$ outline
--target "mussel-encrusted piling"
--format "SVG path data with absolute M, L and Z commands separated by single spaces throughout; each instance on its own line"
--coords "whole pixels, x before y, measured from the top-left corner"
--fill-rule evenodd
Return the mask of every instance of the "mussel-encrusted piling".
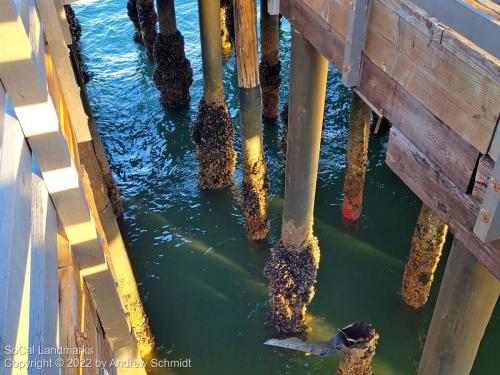
M 141 29 L 140 23 L 137 11 L 137 0 L 128 0 L 127 5 L 127 13 L 129 18 L 132 22 L 134 26 L 135 30 L 135 31 L 133 39 L 136 43 L 141 44 L 143 44 Z
M 232 0 L 220 0 L 220 14 L 221 36 L 222 51 L 227 54 L 231 49 L 235 42 L 234 27 L 234 20 L 233 7 Z
M 242 203 L 247 229 L 247 237 L 252 240 L 260 240 L 266 238 L 269 228 L 269 222 L 267 218 L 268 202 L 268 181 L 266 173 L 266 163 L 264 158 L 262 120 L 262 104 L 257 51 L 256 0 L 234 0 L 233 4 L 235 28 L 235 52 L 238 57 L 237 62 L 240 109 L 240 118 L 243 149 L 243 172 Z
M 190 102 L 190 97 L 189 90 L 193 81 L 193 74 L 190 62 L 185 56 L 184 45 L 184 38 L 177 28 L 176 24 L 174 0 L 158 0 L 159 29 L 159 33 L 154 44 L 154 57 L 156 65 L 153 77 L 156 86 L 160 92 L 160 102 L 164 107 L 176 109 L 184 107 Z
M 154 6 L 154 0 L 137 0 L 136 5 L 141 34 L 142 42 L 146 50 L 146 54 L 150 60 L 153 60 L 153 49 L 155 42 L 157 34 L 157 30 L 156 26 L 157 20 L 157 15 Z
M 261 0 L 261 17 L 260 21 L 261 35 L 261 54 L 260 73 L 262 89 L 263 111 L 263 117 L 270 119 L 274 119 L 278 116 L 279 108 L 279 95 L 281 79 L 280 74 L 281 66 L 279 58 L 279 15 L 271 15 L 268 13 L 267 0 Z
M 433 281 L 435 271 L 440 259 L 442 251 L 446 239 L 447 229 L 447 225 L 436 216 L 429 207 L 423 203 L 418 219 L 411 243 L 409 259 L 405 267 L 402 285 L 401 298 L 405 303 L 414 308 L 420 308 L 427 302 Z
M 304 336 L 306 331 L 305 316 L 306 310 L 314 295 L 314 288 L 320 257 L 318 242 L 313 233 L 313 213 L 322 129 L 328 62 L 300 33 L 292 29 L 292 58 L 290 80 L 289 119 L 286 158 L 285 195 L 282 227 L 280 240 L 273 249 L 264 270 L 264 274 L 269 280 L 270 322 L 279 336 Z
M 348 221 L 356 221 L 360 218 L 362 210 L 362 202 L 364 187 L 368 153 L 369 131 L 371 112 L 370 108 L 357 94 L 353 92 L 351 102 L 351 112 L 348 133 L 348 137 L 344 186 L 344 198 L 342 206 L 342 214 L 344 219 Z

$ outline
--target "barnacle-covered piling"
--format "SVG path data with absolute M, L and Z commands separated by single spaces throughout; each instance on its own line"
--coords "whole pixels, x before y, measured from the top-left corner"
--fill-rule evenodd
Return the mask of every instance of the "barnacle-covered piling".
M 160 92 L 160 101 L 163 106 L 169 108 L 180 108 L 184 107 L 189 103 L 190 99 L 189 89 L 193 81 L 193 74 L 190 62 L 185 56 L 184 45 L 184 38 L 176 26 L 175 9 L 173 0 L 158 0 L 159 28 L 159 33 L 154 44 L 154 57 L 156 65 L 153 77 L 156 86 Z
M 157 33 L 156 25 L 157 21 L 157 15 L 154 6 L 153 0 L 137 0 L 136 5 L 137 13 L 140 26 L 140 30 L 141 34 L 142 42 L 146 50 L 147 55 L 150 60 L 153 60 L 153 46 L 154 46 Z
M 268 202 L 268 181 L 266 175 L 266 163 L 264 158 L 262 120 L 262 104 L 257 51 L 256 12 L 256 0 L 235 0 L 233 4 L 235 28 L 235 52 L 238 57 L 237 62 L 240 109 L 240 116 L 243 158 L 243 184 L 242 203 L 247 229 L 247 237 L 252 240 L 260 240 L 266 238 L 269 228 L 269 223 L 267 218 Z
M 139 19 L 137 11 L 137 0 L 128 0 L 127 5 L 127 13 L 129 18 L 132 22 L 134 26 L 135 30 L 134 36 L 133 39 L 136 43 L 141 44 L 143 44 L 141 32 L 141 28 Z
M 314 295 L 314 289 L 320 256 L 318 242 L 313 233 L 313 222 L 314 204 L 321 138 L 328 63 L 326 59 L 296 30 L 292 30 L 292 55 L 288 131 L 286 157 L 285 195 L 283 217 L 280 241 L 271 251 L 271 255 L 265 267 L 264 274 L 269 280 L 270 321 L 278 336 L 303 336 L 305 332 L 305 315 L 307 307 Z
M 348 133 L 348 138 L 346 158 L 346 164 L 344 186 L 344 198 L 342 206 L 342 217 L 348 221 L 356 221 L 360 218 L 362 210 L 362 202 L 365 179 L 367 158 L 368 154 L 369 130 L 371 114 L 371 109 L 357 94 L 353 92 L 351 102 L 351 112 Z
M 233 7 L 232 0 L 220 0 L 220 16 L 221 38 L 222 52 L 228 54 L 235 42 L 234 27 L 234 22 Z
M 446 238 L 447 230 L 447 225 L 436 216 L 429 207 L 423 204 L 416 225 L 411 244 L 409 259 L 405 267 L 402 285 L 401 298 L 405 303 L 414 308 L 420 308 L 427 302 L 434 278 L 434 274 L 439 261 Z

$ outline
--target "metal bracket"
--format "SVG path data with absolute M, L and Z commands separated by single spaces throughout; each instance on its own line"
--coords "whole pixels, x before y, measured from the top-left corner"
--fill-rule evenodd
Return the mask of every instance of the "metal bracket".
M 495 240 L 500 237 L 500 156 L 496 160 L 494 168 L 490 177 L 488 180 L 487 187 L 479 213 L 475 224 L 474 231 L 478 238 L 484 242 L 490 242 Z

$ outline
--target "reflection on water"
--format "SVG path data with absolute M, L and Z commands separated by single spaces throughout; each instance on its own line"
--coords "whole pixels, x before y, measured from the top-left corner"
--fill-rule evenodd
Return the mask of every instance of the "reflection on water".
M 241 181 L 241 165 L 237 170 L 235 187 L 220 193 L 200 192 L 196 184 L 196 163 L 188 129 L 196 114 L 197 104 L 202 94 L 201 57 L 196 0 L 176 0 L 178 25 L 185 38 L 187 56 L 191 61 L 194 73 L 191 107 L 182 112 L 163 111 L 158 101 L 159 95 L 152 81 L 153 66 L 148 63 L 144 50 L 132 42 L 133 28 L 126 14 L 126 1 L 103 0 L 74 6 L 83 27 L 83 53 L 91 78 L 88 87 L 92 108 L 124 203 L 125 214 L 121 227 L 139 284 L 140 290 L 158 346 L 157 356 L 172 359 L 191 358 L 193 368 L 161 372 L 167 374 L 300 374 L 333 373 L 339 357 L 318 358 L 268 347 L 261 344 L 271 335 L 264 323 L 267 311 L 267 285 L 262 273 L 271 245 L 278 240 L 283 204 L 283 167 L 277 143 L 281 124 L 266 123 L 264 134 L 269 177 L 272 184 L 270 192 L 270 218 L 272 226 L 268 242 L 253 245 L 246 240 L 244 220 L 236 199 Z M 322 251 L 316 295 L 309 309 L 312 341 L 331 337 L 336 330 L 358 319 L 372 322 L 381 336 L 374 366 L 374 374 L 414 374 L 436 296 L 435 287 L 428 305 L 420 312 L 411 311 L 400 302 L 398 293 L 412 233 L 420 206 L 419 201 L 384 164 L 387 134 L 371 138 L 363 217 L 358 225 L 346 228 L 342 222 L 340 210 L 350 93 L 340 85 L 338 75 L 331 69 L 329 76 L 324 131 L 316 199 L 315 230 Z M 480 350 L 473 374 L 491 374 L 496 365 L 494 354 L 500 346 L 500 316 L 496 311 Z M 234 61 L 232 55 L 224 58 L 225 91 L 230 112 L 238 128 L 237 88 Z M 283 18 L 281 46 L 283 88 L 282 102 L 287 94 L 290 44 L 290 27 Z M 234 143 L 240 156 L 241 146 L 237 131 Z M 443 257 L 438 274 L 438 284 L 446 257 Z

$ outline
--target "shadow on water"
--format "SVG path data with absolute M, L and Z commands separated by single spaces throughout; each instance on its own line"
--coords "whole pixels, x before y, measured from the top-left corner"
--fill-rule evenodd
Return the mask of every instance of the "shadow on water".
M 283 206 L 283 165 L 278 143 L 281 132 L 281 122 L 266 122 L 264 132 L 269 177 L 271 181 L 270 208 L 271 232 L 267 242 L 252 244 L 246 240 L 243 216 L 237 202 L 241 180 L 238 95 L 233 54 L 224 57 L 224 77 L 227 102 L 236 127 L 235 144 L 239 158 L 234 187 L 219 193 L 201 192 L 196 185 L 196 163 L 188 129 L 195 117 L 202 90 L 201 53 L 199 45 L 197 2 L 193 0 L 176 0 L 178 25 L 185 38 L 187 56 L 191 62 L 194 74 L 190 106 L 182 112 L 164 111 L 158 101 L 159 95 L 152 81 L 153 65 L 147 61 L 144 51 L 132 41 L 133 28 L 126 14 L 125 1 L 102 0 L 74 6 L 83 27 L 82 44 L 86 65 L 92 76 L 88 89 L 92 107 L 125 207 L 125 215 L 120 224 L 158 347 L 156 356 L 171 359 L 191 358 L 192 368 L 153 371 L 164 374 L 188 373 L 193 374 L 300 374 L 333 373 L 339 357 L 318 358 L 267 347 L 262 344 L 271 334 L 264 323 L 267 311 L 267 282 L 261 273 L 271 247 L 278 240 Z M 411 311 L 400 302 L 399 287 L 420 202 L 384 164 L 387 135 L 371 136 L 363 217 L 356 226 L 345 226 L 340 216 L 347 127 L 350 107 L 350 91 L 341 86 L 338 74 L 331 68 L 329 75 L 324 128 L 315 209 L 315 231 L 321 247 L 321 258 L 316 295 L 307 315 L 312 328 L 310 339 L 327 339 L 339 328 L 355 320 L 364 320 L 374 323 L 381 337 L 374 364 L 374 374 L 414 374 L 436 297 L 436 286 L 427 305 L 422 311 Z M 496 367 L 495 353 L 500 345 L 500 315 L 497 309 L 481 346 L 473 374 L 491 374 Z M 287 99 L 290 46 L 290 26 L 283 18 L 281 28 L 282 83 L 281 108 Z M 437 287 L 446 258 L 447 249 L 438 270 Z

